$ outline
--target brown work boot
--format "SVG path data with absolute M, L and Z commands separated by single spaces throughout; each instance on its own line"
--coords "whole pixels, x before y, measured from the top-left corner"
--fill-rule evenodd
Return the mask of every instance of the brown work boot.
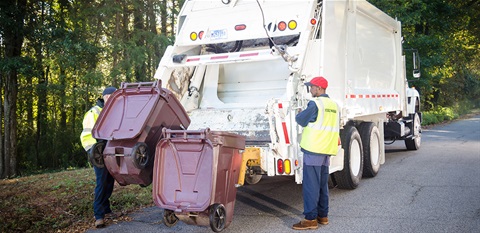
M 329 221 L 328 223 L 328 217 L 319 217 L 318 215 L 317 220 L 317 222 L 322 225 L 328 225 Z
M 95 227 L 97 228 L 101 228 L 105 227 L 105 224 L 104 219 L 97 219 L 95 222 Z
M 299 230 L 316 229 L 318 228 L 318 225 L 317 220 L 309 220 L 305 219 L 303 220 L 302 220 L 298 223 L 293 225 L 293 229 Z
M 110 213 L 105 214 L 105 219 L 115 219 L 123 215 L 122 214 L 122 213 L 117 214 L 117 213 L 112 212 Z

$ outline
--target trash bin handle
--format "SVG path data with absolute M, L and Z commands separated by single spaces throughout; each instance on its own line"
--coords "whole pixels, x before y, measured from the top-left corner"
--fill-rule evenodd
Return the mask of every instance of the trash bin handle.
M 157 87 L 161 87 L 161 80 L 156 80 L 158 81 L 150 82 L 144 82 L 130 83 L 122 82 L 121 85 L 121 89 L 123 89 L 131 87 L 136 87 L 138 88 L 146 86 L 146 87 L 150 86 L 154 88 Z
M 192 136 L 195 135 L 200 135 L 200 139 L 207 139 L 207 135 L 210 133 L 210 129 L 209 128 L 198 130 L 173 130 L 165 128 L 162 129 L 163 138 L 167 139 L 176 138 L 181 138 L 185 140 L 189 139 L 193 139 Z

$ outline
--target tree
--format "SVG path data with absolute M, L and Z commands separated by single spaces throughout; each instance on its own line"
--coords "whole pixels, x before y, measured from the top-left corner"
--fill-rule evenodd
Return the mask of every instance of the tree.
M 18 79 L 19 70 L 22 68 L 21 51 L 24 38 L 24 26 L 23 22 L 26 11 L 27 0 L 6 0 L 1 6 L 0 10 L 2 25 L 0 29 L 4 39 L 5 46 L 3 67 L 5 75 L 4 98 L 4 128 L 5 132 L 4 143 L 4 160 L 2 177 L 13 177 L 17 175 L 17 120 L 16 111 L 17 105 Z
M 31 171 L 72 166 L 81 166 L 86 164 L 85 153 L 81 147 L 78 138 L 80 132 L 83 113 L 92 106 L 104 86 L 111 85 L 119 87 L 121 82 L 151 81 L 158 63 L 164 50 L 173 40 L 173 24 L 179 7 L 184 1 L 172 0 L 157 1 L 147 0 L 9 0 L 0 2 L 0 85 L 2 94 L 0 136 L 0 177 L 18 175 L 18 169 Z
M 480 54 L 480 29 L 480 2 L 472 0 L 466 1 L 457 0 L 453 1 L 433 0 L 384 1 L 378 0 L 369 1 L 390 15 L 399 19 L 402 23 L 405 42 L 404 47 L 419 49 L 422 62 L 422 78 L 411 82 L 421 92 L 424 110 L 432 109 L 438 106 L 451 106 L 467 99 L 478 101 L 479 96 L 475 90 L 480 89 L 479 72 L 474 72 L 475 62 Z

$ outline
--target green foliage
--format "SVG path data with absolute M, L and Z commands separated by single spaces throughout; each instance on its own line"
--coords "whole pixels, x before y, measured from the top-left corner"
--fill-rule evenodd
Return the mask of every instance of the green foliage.
M 440 122 L 437 118 L 435 114 L 431 112 L 423 112 L 422 115 L 422 124 L 423 126 L 435 124 L 439 122 Z
M 480 39 L 480 12 L 480 4 L 476 1 L 409 0 L 405 1 L 389 1 L 371 0 L 372 3 L 392 16 L 396 17 L 402 22 L 405 41 L 404 48 L 415 48 L 419 50 L 422 62 L 422 78 L 411 82 L 422 94 L 422 104 L 425 110 L 429 110 L 439 106 L 451 106 L 460 101 L 467 99 L 480 99 L 478 94 L 480 75 L 478 68 L 478 63 Z
M 436 114 L 438 120 L 441 121 L 446 121 L 456 119 L 459 115 L 450 107 L 438 107 L 432 111 Z
M 5 39 L 2 32 L 18 28 L 13 19 L 18 12 L 16 5 L 8 6 L 0 5 L 0 20 L 6 24 L 0 24 L 0 32 L 2 39 L 0 46 L 0 76 L 4 77 L 5 73 L 15 69 L 18 74 L 18 89 L 17 110 L 18 122 L 17 159 L 21 175 L 40 171 L 71 167 L 82 167 L 87 165 L 85 153 L 80 144 L 79 136 L 82 129 L 82 121 L 84 114 L 96 101 L 104 87 L 112 85 L 118 87 L 123 82 L 151 81 L 163 52 L 167 46 L 173 43 L 173 34 L 168 30 L 163 30 L 161 26 L 174 28 L 172 20 L 160 25 L 160 10 L 162 6 L 172 19 L 176 17 L 179 7 L 178 0 L 158 1 L 135 0 L 131 1 L 64 1 L 55 0 L 51 1 L 37 1 L 26 9 L 25 19 L 20 21 L 25 28 L 21 33 L 24 39 L 23 47 L 15 49 L 22 50 L 22 56 L 5 58 Z M 168 32 L 161 35 L 161 31 Z
M 479 107 L 470 101 L 466 100 L 465 101 L 459 102 L 450 107 L 442 107 L 438 106 L 431 110 L 422 113 L 422 125 L 430 125 L 452 120 L 459 118 L 459 116 L 467 114 Z

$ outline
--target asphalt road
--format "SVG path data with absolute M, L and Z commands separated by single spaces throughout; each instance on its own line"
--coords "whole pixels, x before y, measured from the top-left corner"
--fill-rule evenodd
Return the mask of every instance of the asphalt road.
M 359 187 L 354 190 L 330 189 L 330 225 L 322 226 L 316 231 L 328 232 L 480 232 L 480 114 L 471 118 L 424 130 L 422 136 L 422 148 L 417 151 L 406 151 L 403 141 L 386 146 L 387 151 L 386 162 L 381 168 L 379 174 L 374 178 L 363 179 Z M 258 184 L 245 186 L 238 189 L 233 221 L 223 232 L 227 233 L 236 232 L 296 232 L 290 227 L 303 218 L 303 205 L 300 185 L 295 184 L 293 177 L 264 177 Z M 103 229 L 87 231 L 92 233 L 155 232 L 213 232 L 209 226 L 186 225 L 183 221 L 170 228 L 166 227 L 162 221 L 163 210 L 157 207 L 150 207 L 130 215 L 134 221 L 111 224 Z

